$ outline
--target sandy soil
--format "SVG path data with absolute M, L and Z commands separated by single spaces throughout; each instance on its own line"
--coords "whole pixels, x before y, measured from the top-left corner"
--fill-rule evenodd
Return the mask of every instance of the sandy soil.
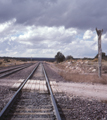
M 59 82 L 59 84 L 58 82 L 56 88 L 65 93 L 69 96 L 69 94 L 74 94 L 72 95 L 86 98 L 91 99 L 95 99 L 101 101 L 107 101 L 107 85 L 93 84 L 95 85 L 83 83 L 74 83 L 66 82 L 68 83 L 63 82 Z

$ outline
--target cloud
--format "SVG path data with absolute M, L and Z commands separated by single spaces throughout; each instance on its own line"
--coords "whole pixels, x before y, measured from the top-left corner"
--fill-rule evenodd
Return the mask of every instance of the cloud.
M 70 55 L 74 56 L 75 57 L 83 57 L 81 56 L 89 57 L 87 56 L 94 57 L 97 53 L 97 38 L 96 33 L 95 31 L 87 30 L 86 31 L 75 29 L 77 28 L 66 28 L 63 26 L 57 27 L 53 27 L 43 26 L 45 27 L 40 26 L 36 26 L 32 25 L 33 26 L 18 25 L 14 23 L 15 24 L 11 24 L 8 28 L 8 30 L 2 31 L 0 42 L 1 41 L 0 47 L 2 51 L 5 55 L 14 56 L 18 56 L 25 57 L 30 56 L 35 57 L 33 56 L 42 57 L 40 56 L 49 57 L 54 57 L 57 52 L 59 51 L 63 52 L 65 56 Z M 106 41 L 106 35 L 103 35 L 103 37 Z M 83 40 L 85 39 L 86 41 Z M 3 37 L 2 35 L 3 33 Z M 88 42 L 87 40 L 88 38 Z
M 17 24 L 23 24 L 39 26 L 47 26 L 51 27 L 55 26 L 57 27 L 61 26 L 65 26 L 65 28 L 72 28 L 70 27 L 81 29 L 90 29 L 88 28 L 94 29 L 97 27 L 101 29 L 107 30 L 106 25 L 105 27 L 107 17 L 106 15 L 107 11 L 106 6 L 107 1 L 105 0 L 103 0 L 103 2 L 100 0 L 96 0 L 92 1 L 88 0 L 71 0 L 73 1 L 67 0 L 60 0 L 62 1 L 56 0 L 55 1 L 49 0 L 42 1 L 40 0 L 22 0 L 24 1 L 16 0 L 6 0 L 3 2 L 4 1 L 0 1 L 0 21 L 2 22 L 7 21 L 11 19 L 16 18 L 17 22 Z
M 21 25 L 19 26 L 15 24 L 12 24 L 8 27 L 8 31 L 2 31 L 0 41 L 1 42 L 0 46 L 6 56 L 8 52 L 8 55 L 13 56 L 29 56 L 30 55 L 34 56 L 34 50 L 35 52 L 36 50 L 35 54 L 36 56 L 40 56 L 38 51 L 40 51 L 41 51 L 41 55 L 46 56 L 50 55 L 51 57 L 54 56 L 59 48 L 62 49 L 63 49 L 65 48 L 63 47 L 72 42 L 72 38 L 77 34 L 77 30 L 73 28 L 65 29 L 65 27 L 64 26 L 58 27 L 51 27 L 43 26 L 45 27 L 37 26 L 38 27 L 31 25 L 33 26 L 27 26 Z M 12 51 L 15 51 L 15 54 L 12 54 Z
M 9 27 L 10 26 L 16 22 L 16 19 L 12 19 L 12 20 L 6 22 L 2 24 L 0 24 L 0 33 L 7 30 Z
M 107 15 L 106 16 L 107 10 L 107 2 L 106 0 L 100 1 L 102 0 L 92 0 L 94 1 L 86 0 L 71 0 L 36 0 L 0 0 L 0 55 L 19 56 L 29 56 L 36 57 L 34 56 L 40 57 L 41 56 L 54 57 L 58 50 L 62 51 L 65 55 L 72 55 L 75 57 L 83 57 L 88 56 L 93 57 L 96 53 L 97 55 L 97 44 L 98 38 L 95 30 L 96 26 L 99 29 L 104 29 L 104 31 L 102 37 L 102 49 L 107 52 L 107 47 L 106 49 L 107 41 L 107 35 L 106 31 L 107 31 L 106 25 Z
M 84 34 L 83 39 L 88 39 L 92 38 L 94 34 L 91 30 L 87 30 Z

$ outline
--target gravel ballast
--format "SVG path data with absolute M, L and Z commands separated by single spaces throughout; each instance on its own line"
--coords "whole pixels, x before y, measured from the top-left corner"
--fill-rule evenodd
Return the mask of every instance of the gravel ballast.
M 36 66 L 38 64 L 34 64 L 29 67 L 23 69 L 17 72 L 10 75 L 5 78 L 8 79 L 26 79 L 31 72 Z
M 107 104 L 102 102 L 98 102 L 97 100 L 92 100 L 84 99 L 77 97 L 71 96 L 73 95 L 69 96 L 66 96 L 66 94 L 55 94 L 56 102 L 57 100 L 57 105 L 58 105 L 61 116 L 63 119 L 64 120 L 107 120 Z
M 99 101 L 94 99 L 90 99 L 82 98 L 78 96 L 75 97 L 74 95 L 70 94 L 69 95 L 65 93 L 54 93 L 55 97 L 58 107 L 60 114 L 62 118 L 62 120 L 107 120 L 107 103 L 106 101 L 104 102 Z M 13 95 L 13 91 L 10 91 L 8 87 L 6 87 L 0 86 L 0 110 L 2 109 L 7 101 L 9 101 L 10 97 Z M 50 80 L 54 80 L 58 82 L 61 81 L 65 82 L 64 81 L 64 79 L 55 72 L 56 71 L 52 69 L 49 64 L 44 64 L 47 74 Z M 13 77 L 17 79 L 22 78 L 26 76 L 27 68 L 26 71 L 24 70 L 26 72 L 22 73 L 20 71 L 20 74 L 16 74 L 16 76 L 14 73 L 14 77 L 12 74 L 11 78 Z M 28 70 L 29 71 L 28 74 L 30 71 L 33 67 Z
M 11 87 L 5 87 L 7 86 L 3 87 L 5 86 L 0 86 L 0 111 L 1 111 L 11 98 L 14 94 L 15 92 L 16 91 L 11 91 L 9 88 Z
M 56 93 L 55 95 L 54 93 L 56 100 L 59 110 L 60 114 L 63 120 L 107 120 L 107 104 L 106 100 L 105 102 L 101 102 L 97 100 L 93 99 L 90 99 L 82 98 L 78 96 L 75 97 L 74 95 L 70 94 L 69 95 L 65 93 Z M 64 79 L 57 74 L 53 68 L 51 68 L 49 64 L 45 64 L 45 68 L 48 74 L 49 79 L 51 80 L 51 78 L 52 78 L 58 82 L 59 81 L 63 81 L 64 83 Z
M 9 101 L 13 95 L 14 95 L 15 91 L 12 91 L 11 88 L 12 86 L 15 82 L 16 81 L 20 79 L 26 79 L 31 72 L 34 68 L 36 65 L 37 64 L 32 65 L 29 67 L 19 71 L 8 76 L 4 78 L 0 79 L 0 82 L 2 82 L 0 86 L 0 112 Z M 9 82 L 10 80 L 10 84 Z M 7 87 L 6 85 L 7 83 Z

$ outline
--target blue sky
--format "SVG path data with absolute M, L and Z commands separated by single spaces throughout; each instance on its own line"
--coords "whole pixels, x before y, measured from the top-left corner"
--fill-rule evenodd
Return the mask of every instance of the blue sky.
M 0 56 L 23 57 L 54 57 L 57 53 L 58 51 L 62 52 L 65 56 L 70 55 L 74 57 L 82 57 L 80 58 L 87 57 L 93 57 L 97 54 L 98 50 L 98 43 L 97 45 L 98 40 L 97 35 L 95 30 L 96 26 L 99 29 L 103 29 L 104 31 L 102 35 L 102 51 L 106 53 L 107 53 L 107 29 L 106 25 L 107 17 L 107 1 L 105 0 L 92 0 L 94 1 L 86 0 L 32 0 L 0 0 Z

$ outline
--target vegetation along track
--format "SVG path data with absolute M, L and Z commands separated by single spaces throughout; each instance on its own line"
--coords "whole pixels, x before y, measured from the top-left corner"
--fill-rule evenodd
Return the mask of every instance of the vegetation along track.
M 61 120 L 56 103 L 50 86 L 49 81 L 44 68 L 42 64 L 38 64 L 27 78 L 20 86 L 17 90 L 13 97 L 12 98 L 7 104 L 1 112 L 0 115 L 0 120 Z
M 33 64 L 22 64 L 24 65 L 20 65 L 15 67 L 8 68 L 3 70 L 0 70 L 0 78 L 2 78 L 16 72 L 28 67 L 32 65 Z

